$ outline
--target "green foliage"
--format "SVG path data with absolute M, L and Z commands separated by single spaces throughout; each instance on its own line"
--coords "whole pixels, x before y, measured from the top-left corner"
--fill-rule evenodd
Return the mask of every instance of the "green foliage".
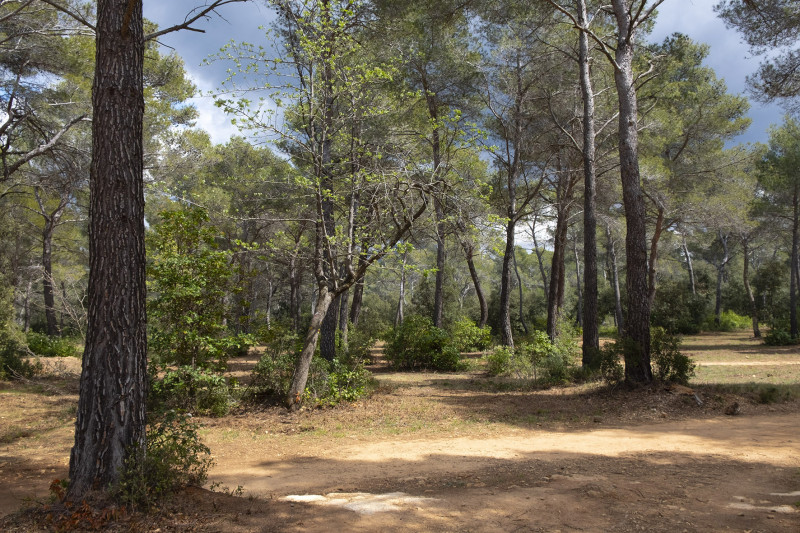
M 253 341 L 246 336 L 229 334 L 225 325 L 228 312 L 226 304 L 227 296 L 232 289 L 232 270 L 229 251 L 218 251 L 215 239 L 218 230 L 208 224 L 208 214 L 198 207 L 161 213 L 162 223 L 156 226 L 150 241 L 154 251 L 149 270 L 151 281 L 148 292 L 154 296 L 149 303 L 148 315 L 150 319 L 150 348 L 155 358 L 161 363 L 222 368 L 229 357 L 239 352 Z
M 798 343 L 798 339 L 792 339 L 790 333 L 785 329 L 773 328 L 768 334 L 764 336 L 764 344 L 770 346 L 784 346 L 793 345 Z
M 152 379 L 148 399 L 152 411 L 164 411 L 173 410 L 217 417 L 224 416 L 229 411 L 230 395 L 229 387 L 224 377 L 216 373 L 188 366 L 183 366 L 176 369 L 168 369 L 162 378 Z
M 496 348 L 486 356 L 487 368 L 490 375 L 502 375 L 511 376 L 517 379 L 531 381 L 541 384 L 553 384 L 562 383 L 570 379 L 574 369 L 577 351 L 577 342 L 568 334 L 562 335 L 553 344 L 545 333 L 541 331 L 535 331 L 521 342 L 513 349 L 502 346 Z
M 26 335 L 28 348 L 35 354 L 44 357 L 74 357 L 78 358 L 82 355 L 74 339 L 62 337 L 45 335 L 46 334 L 29 331 Z
M 651 329 L 651 360 L 655 366 L 655 377 L 661 381 L 680 383 L 686 385 L 694 375 L 696 366 L 692 361 L 690 357 L 680 352 L 681 338 L 666 332 L 663 328 L 656 327 Z
M 426 369 L 446 371 L 454 371 L 463 368 L 459 352 L 457 348 L 451 344 L 449 336 L 445 330 L 435 327 L 429 318 L 418 315 L 407 316 L 403 323 L 394 332 L 386 346 L 385 353 L 388 360 L 395 368 L 412 370 L 419 369 Z
M 473 321 L 468 318 L 461 318 L 454 323 L 450 329 L 451 344 L 460 352 L 482 351 L 488 348 L 492 342 L 491 328 L 487 326 L 480 328 Z
M 623 340 L 617 339 L 609 342 L 602 346 L 596 359 L 597 367 L 602 378 L 609 384 L 615 384 L 621 382 L 624 378 L 624 367 L 622 361 L 624 355 Z
M 685 283 L 672 280 L 664 280 L 658 289 L 651 315 L 651 325 L 655 327 L 662 327 L 668 332 L 675 334 L 696 334 L 700 332 L 707 314 L 708 304 L 708 298 L 701 294 L 692 294 Z
M 12 379 L 16 377 L 22 377 L 29 378 L 41 370 L 41 365 L 38 361 L 32 362 L 24 358 L 27 354 L 25 350 L 25 336 L 13 321 L 13 292 L 11 287 L 0 287 L 0 380 Z
M 752 319 L 749 317 L 739 315 L 733 311 L 729 310 L 721 312 L 719 324 L 717 324 L 714 315 L 707 317 L 702 330 L 709 331 L 729 332 L 746 329 L 752 326 Z
M 126 460 L 119 484 L 116 488 L 117 498 L 123 502 L 135 506 L 149 507 L 164 497 L 184 486 L 191 485 L 201 485 L 207 478 L 208 471 L 213 464 L 209 448 L 201 442 L 198 432 L 199 426 L 188 415 L 169 410 L 159 419 L 148 426 L 145 446 L 131 450 Z

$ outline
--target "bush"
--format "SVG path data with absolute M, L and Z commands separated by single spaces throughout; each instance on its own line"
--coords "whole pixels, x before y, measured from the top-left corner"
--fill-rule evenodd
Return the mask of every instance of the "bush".
M 487 326 L 480 328 L 471 320 L 467 318 L 462 318 L 453 324 L 450 330 L 451 343 L 460 352 L 484 351 L 492 344 L 491 328 Z
M 598 369 L 601 377 L 609 384 L 615 384 L 621 382 L 624 378 L 624 367 L 622 362 L 622 358 L 624 354 L 623 341 L 616 339 L 614 341 L 606 343 L 600 350 L 596 360 Z
M 717 325 L 714 314 L 706 318 L 703 329 L 706 331 L 712 331 L 729 332 L 746 329 L 752 326 L 752 321 L 751 317 L 738 315 L 733 311 L 729 310 L 721 312 L 720 321 Z
M 229 410 L 230 393 L 228 385 L 224 377 L 218 374 L 204 370 L 186 366 L 167 370 L 162 379 L 152 379 L 148 400 L 153 411 L 165 411 L 174 410 L 218 417 L 224 416 Z
M 463 368 L 458 350 L 450 343 L 450 339 L 446 331 L 433 326 L 430 319 L 417 315 L 411 315 L 395 330 L 386 346 L 385 353 L 388 360 L 395 368 L 404 369 L 428 369 L 446 371 L 453 371 Z
M 80 358 L 82 354 L 73 339 L 55 336 L 51 336 L 44 334 L 31 331 L 26 334 L 28 348 L 35 354 L 44 357 L 73 357 Z
M 798 343 L 798 339 L 792 339 L 789 331 L 784 329 L 774 328 L 764 337 L 764 344 L 770 346 L 784 346 L 793 345 Z
M 536 331 L 513 349 L 506 347 L 498 347 L 486 356 L 488 372 L 492 375 L 509 375 L 521 380 L 531 380 L 536 382 L 553 384 L 563 382 L 569 378 L 573 365 L 575 353 L 574 349 L 577 345 L 574 340 L 564 339 L 553 344 L 543 331 Z
M 700 332 L 707 314 L 708 298 L 700 293 L 694 294 L 687 290 L 685 283 L 674 281 L 665 280 L 661 285 L 658 290 L 651 314 L 651 325 L 664 328 L 667 332 L 675 334 L 696 334 Z
M 696 366 L 688 356 L 680 352 L 681 339 L 677 336 L 669 334 L 662 328 L 655 327 L 651 331 L 651 360 L 655 367 L 655 377 L 661 381 L 680 383 L 686 385 L 690 378 L 694 376 Z
M 152 423 L 148 427 L 145 446 L 131 451 L 128 455 L 117 491 L 118 500 L 131 505 L 147 507 L 180 488 L 189 485 L 201 485 L 207 478 L 208 471 L 213 464 L 209 448 L 201 442 L 198 432 L 199 425 L 192 421 L 190 416 L 169 410 L 162 418 Z
M 41 371 L 41 365 L 38 360 L 33 363 L 24 358 L 27 354 L 25 347 L 25 340 L 24 335 L 14 322 L 13 317 L 12 290 L 8 287 L 0 287 L 0 380 L 6 380 L 18 377 L 28 378 Z

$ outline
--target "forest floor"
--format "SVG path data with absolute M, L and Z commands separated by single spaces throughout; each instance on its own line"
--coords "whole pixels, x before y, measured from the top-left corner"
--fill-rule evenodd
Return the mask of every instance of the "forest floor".
M 224 418 L 204 418 L 202 434 L 216 461 L 208 480 L 216 489 L 188 488 L 160 511 L 124 517 L 110 527 L 124 531 L 585 531 L 706 531 L 800 532 L 800 348 L 764 348 L 744 332 L 686 337 L 683 349 L 700 364 L 691 390 L 659 386 L 633 391 L 594 384 L 544 390 L 517 391 L 506 382 L 488 377 L 479 369 L 459 374 L 391 373 L 379 362 L 373 369 L 380 385 L 371 398 L 338 407 L 289 413 L 278 407 L 241 409 Z M 0 517 L 25 505 L 40 507 L 47 502 L 49 481 L 66 476 L 77 397 L 77 360 L 59 360 L 47 376 L 30 383 L 0 383 Z M 0 520 L 0 530 L 28 531 L 34 527 L 22 514 Z M 234 362 L 234 371 L 243 372 L 255 361 L 245 358 Z

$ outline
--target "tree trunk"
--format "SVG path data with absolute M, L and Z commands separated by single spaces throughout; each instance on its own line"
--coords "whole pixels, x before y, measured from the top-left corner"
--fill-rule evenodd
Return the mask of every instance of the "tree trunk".
M 353 326 L 358 327 L 363 300 L 364 284 L 363 278 L 354 284 L 352 300 L 350 310 L 350 319 Z
M 798 245 L 800 226 L 800 196 L 795 188 L 793 200 L 792 242 L 791 256 L 790 295 L 790 335 L 792 339 L 798 339 L 797 301 L 797 273 L 800 262 L 798 259 Z
M 696 295 L 696 284 L 695 277 L 691 255 L 688 248 L 685 236 L 684 234 L 682 237 L 682 248 L 687 265 L 690 281 L 690 287 L 693 295 Z
M 464 251 L 467 263 L 479 303 L 480 311 L 480 318 L 478 326 L 482 328 L 485 326 L 488 320 L 488 306 L 474 261 L 474 248 L 472 244 L 466 241 L 462 241 L 462 247 Z
M 324 319 L 322 323 L 319 342 L 320 350 L 320 356 L 327 361 L 333 361 L 336 356 L 336 332 L 338 328 L 338 322 L 340 303 L 340 295 L 336 295 L 328 308 Z
M 407 250 L 404 250 L 402 258 L 401 269 L 401 274 L 397 307 L 395 319 L 395 327 L 399 327 L 402 323 L 404 318 L 406 272 Z
M 584 326 L 582 313 L 583 305 L 583 295 L 581 289 L 581 284 L 580 261 L 577 246 L 577 239 L 573 243 L 573 249 L 576 267 L 576 288 L 578 301 L 577 306 L 577 323 L 582 329 Z
M 719 326 L 721 321 L 722 301 L 722 284 L 726 266 L 729 260 L 728 236 L 719 231 L 718 236 L 723 249 L 723 257 L 717 268 L 717 278 L 715 304 L 715 325 Z
M 579 36 L 579 53 L 581 88 L 583 103 L 583 143 L 584 189 L 584 272 L 583 321 L 582 366 L 587 367 L 593 365 L 595 355 L 599 349 L 598 300 L 596 223 L 596 198 L 595 139 L 594 110 L 595 106 L 590 67 L 589 38 L 586 32 L 580 31 Z M 588 18 L 585 0 L 578 0 L 578 22 L 584 27 L 588 27 Z
M 564 286 L 564 270 L 567 229 L 568 227 L 568 210 L 559 207 L 557 214 L 556 227 L 554 238 L 554 247 L 551 265 L 548 301 L 547 328 L 547 332 L 548 336 L 551 340 L 555 340 L 558 334 L 558 322 L 563 304 Z
M 444 213 L 439 199 L 435 199 L 436 235 L 437 246 L 436 265 L 437 269 L 435 283 L 433 318 L 434 326 L 441 328 L 443 323 L 444 295 L 445 244 L 444 239 Z
M 638 154 L 637 102 L 633 72 L 634 44 L 634 30 L 625 0 L 612 0 L 612 5 L 617 24 L 618 35 L 615 56 L 616 65 L 614 75 L 619 105 L 619 146 L 620 168 L 626 224 L 626 281 L 628 308 L 625 324 L 625 336 L 632 342 L 632 347 L 625 353 L 625 378 L 628 383 L 639 384 L 650 384 L 653 379 L 650 363 L 650 308 L 648 296 L 648 276 L 645 207 L 640 181 Z
M 761 338 L 759 326 L 758 308 L 755 299 L 749 280 L 749 266 L 750 262 L 749 257 L 749 244 L 747 236 L 742 238 L 743 256 L 743 283 L 750 305 L 752 323 L 754 338 Z
M 519 299 L 519 316 L 520 322 L 523 328 L 524 333 L 527 335 L 529 332 L 527 325 L 524 318 L 523 293 L 522 281 L 519 273 L 518 266 L 516 259 L 516 255 L 514 251 L 513 256 L 514 272 L 517 280 Z
M 535 228 L 536 216 L 534 216 L 534 222 L 531 227 L 532 238 L 539 268 L 541 277 L 543 282 L 543 291 L 545 300 L 547 300 L 549 296 L 548 276 L 545 270 L 543 258 L 543 252 L 539 249 L 536 236 Z
M 333 296 L 324 284 L 320 284 L 315 306 L 315 311 L 312 316 L 310 325 L 305 337 L 303 348 L 296 362 L 292 382 L 287 399 L 287 407 L 293 411 L 300 407 L 307 382 L 310 366 L 317 344 L 323 322 L 328 315 L 328 311 L 333 300 Z
M 658 249 L 658 244 L 663 231 L 664 213 L 664 209 L 659 207 L 655 227 L 651 239 L 650 252 L 648 260 L 648 301 L 651 308 L 654 304 L 657 288 L 657 271 Z
M 341 345 L 346 352 L 348 344 L 349 318 L 349 289 L 343 292 L 340 297 L 339 308 L 339 318 L 338 327 L 340 334 L 340 341 Z
M 145 442 L 147 373 L 146 313 L 142 124 L 144 108 L 142 67 L 144 50 L 142 4 L 131 0 L 99 0 L 97 8 L 96 37 L 96 67 L 93 85 L 92 158 L 90 177 L 90 215 L 89 238 L 90 264 L 88 306 L 88 328 L 82 367 L 74 446 L 70 458 L 68 500 L 78 502 L 94 490 L 105 491 L 117 486 L 127 454 L 142 450 Z
M 618 268 L 615 242 L 611 232 L 610 225 L 606 224 L 607 248 L 610 260 L 611 280 L 612 288 L 614 293 L 615 307 L 615 320 L 617 327 L 617 332 L 621 339 L 624 334 L 624 319 L 622 309 L 621 298 L 618 274 Z
M 511 298 L 511 264 L 514 252 L 515 242 L 515 221 L 513 217 L 509 217 L 506 229 L 506 245 L 502 263 L 501 272 L 500 307 L 500 343 L 505 346 L 514 347 L 510 308 Z
M 43 244 L 42 251 L 43 279 L 43 296 L 45 308 L 46 324 L 46 331 L 47 335 L 54 336 L 59 333 L 55 308 L 55 301 L 52 268 L 52 239 L 55 228 L 54 223 L 54 219 L 50 217 L 45 217 L 44 229 L 42 235 L 42 240 Z

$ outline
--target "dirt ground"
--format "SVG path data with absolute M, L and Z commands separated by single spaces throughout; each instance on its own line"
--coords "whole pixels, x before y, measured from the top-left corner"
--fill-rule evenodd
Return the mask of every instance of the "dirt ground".
M 204 419 L 203 437 L 217 461 L 208 482 L 218 484 L 213 491 L 191 487 L 158 513 L 129 516 L 110 526 L 123 531 L 607 531 L 759 531 L 800 532 L 800 421 L 798 400 L 764 404 L 745 392 L 735 394 L 704 384 L 693 386 L 702 406 L 688 390 L 659 387 L 633 391 L 590 385 L 540 391 L 510 391 L 504 383 L 487 379 L 479 370 L 460 374 L 398 374 L 375 368 L 381 386 L 372 397 L 355 404 L 290 414 L 281 408 L 243 409 L 223 419 Z M 0 515 L 14 512 L 20 505 L 46 501 L 49 481 L 66 476 L 76 397 L 75 369 L 59 368 L 55 376 L 38 383 L 1 385 L 0 393 Z M 0 524 L 0 530 L 28 530 L 34 526 L 13 517 Z M 795 348 L 770 364 L 796 364 L 800 357 Z M 754 361 L 752 345 L 739 358 L 729 353 L 730 364 Z M 248 360 L 240 360 L 237 367 L 246 368 Z

